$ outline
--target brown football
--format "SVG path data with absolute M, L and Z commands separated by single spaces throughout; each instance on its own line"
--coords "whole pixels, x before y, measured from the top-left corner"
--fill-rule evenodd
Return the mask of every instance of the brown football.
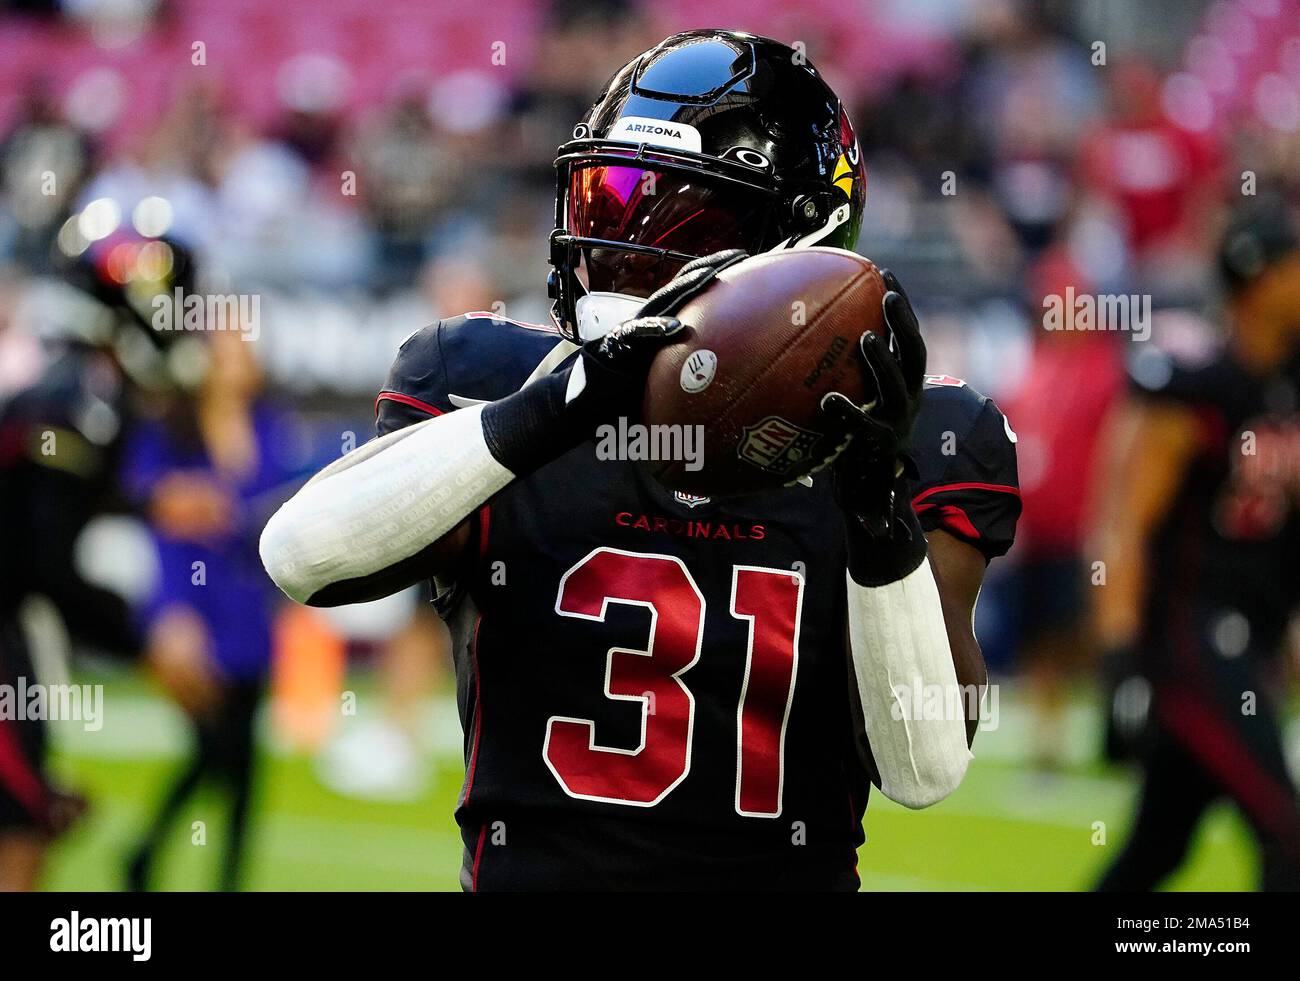
M 646 425 L 703 426 L 702 452 L 693 465 L 686 459 L 654 462 L 648 469 L 669 489 L 719 497 L 780 487 L 810 472 L 833 446 L 819 403 L 826 393 L 838 390 L 858 403 L 868 401 L 867 382 L 856 345 L 865 329 L 885 335 L 882 302 L 886 289 L 880 272 L 870 260 L 841 249 L 813 247 L 757 255 L 722 271 L 714 282 L 675 314 L 687 328 L 685 339 L 661 349 L 650 367 L 642 414 Z

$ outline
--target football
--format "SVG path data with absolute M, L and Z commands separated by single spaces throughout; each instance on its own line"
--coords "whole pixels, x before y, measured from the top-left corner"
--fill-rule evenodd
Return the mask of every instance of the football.
M 701 451 L 694 460 L 663 460 L 648 466 L 658 481 L 669 489 L 721 497 L 780 487 L 808 474 L 830 449 L 832 439 L 819 405 L 824 394 L 837 390 L 860 404 L 869 400 L 868 381 L 856 347 L 864 330 L 885 334 L 882 301 L 887 287 L 872 261 L 842 249 L 813 247 L 757 255 L 722 271 L 714 282 L 676 314 L 686 328 L 684 339 L 659 351 L 651 367 L 644 398 L 643 421 L 650 426 L 701 427 Z

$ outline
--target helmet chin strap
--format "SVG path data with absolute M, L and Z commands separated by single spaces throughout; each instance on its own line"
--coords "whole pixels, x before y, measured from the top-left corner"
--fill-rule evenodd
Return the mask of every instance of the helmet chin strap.
M 635 317 L 645 303 L 645 298 L 610 292 L 590 292 L 578 298 L 575 303 L 578 336 L 584 342 L 598 338 L 625 321 Z
M 851 213 L 851 206 L 847 203 L 833 209 L 826 223 L 799 239 L 787 239 L 779 243 L 767 252 L 774 252 L 789 249 L 808 247 L 814 245 L 831 234 L 838 227 L 848 221 Z

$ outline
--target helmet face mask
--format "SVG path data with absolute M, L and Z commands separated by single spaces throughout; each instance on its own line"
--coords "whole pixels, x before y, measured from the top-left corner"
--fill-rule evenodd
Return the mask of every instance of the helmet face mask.
M 740 248 L 753 252 L 762 250 L 778 199 L 770 182 L 757 184 L 750 174 L 726 174 L 726 168 L 688 164 L 645 150 L 631 151 L 623 147 L 583 147 L 558 161 L 557 228 L 552 235 L 552 263 L 569 271 L 582 293 L 613 293 L 645 298 L 669 280 L 691 259 L 725 249 Z
M 853 248 L 865 198 L 864 176 L 855 138 L 839 101 L 811 67 L 784 44 L 751 35 L 720 31 L 698 31 L 673 36 L 618 71 L 558 157 L 555 229 L 551 234 L 549 286 L 556 324 L 571 339 L 588 339 L 589 330 L 579 330 L 579 308 L 596 297 L 621 298 L 621 312 L 635 311 L 631 298 L 643 298 L 668 282 L 687 261 L 725 249 L 740 248 L 751 253 L 815 244 Z M 614 324 L 605 316 L 601 332 Z

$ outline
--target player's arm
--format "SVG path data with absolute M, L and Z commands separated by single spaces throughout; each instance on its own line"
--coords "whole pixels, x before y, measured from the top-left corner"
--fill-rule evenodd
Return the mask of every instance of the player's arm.
M 962 688 L 968 738 L 973 739 L 986 673 L 971 621 L 987 565 L 1010 549 L 1021 510 L 1014 433 L 996 405 L 956 379 L 940 376 L 925 389 L 910 445 L 919 472 L 912 493 L 913 504 L 929 541 L 931 561 L 939 586 L 957 678 Z
M 946 630 L 957 680 L 965 696 L 961 703 L 966 715 L 966 733 L 968 745 L 972 744 L 979 721 L 978 707 L 987 683 L 987 670 L 974 630 L 975 609 L 987 565 L 986 556 L 974 546 L 943 530 L 934 530 L 926 534 L 932 571 L 938 585 Z
M 446 574 L 456 567 L 470 538 L 466 519 L 504 488 L 585 440 L 608 412 L 617 415 L 628 391 L 635 391 L 655 348 L 669 336 L 667 321 L 651 319 L 634 321 L 590 346 L 574 364 L 562 371 L 535 380 L 517 392 L 496 401 L 441 414 L 374 439 L 323 469 L 273 515 L 263 532 L 259 550 L 270 578 L 291 598 L 310 605 L 333 606 L 377 598 L 433 575 Z
M 867 406 L 858 406 L 836 392 L 824 398 L 823 408 L 851 434 L 851 442 L 833 468 L 836 497 L 844 513 L 847 548 L 846 592 L 851 676 L 861 755 L 885 795 L 906 806 L 919 809 L 941 800 L 959 785 L 970 760 L 964 713 L 940 712 L 938 718 L 911 718 L 914 704 L 934 704 L 930 698 L 902 698 L 900 690 L 943 693 L 942 704 L 958 704 L 960 693 L 943 604 L 929 558 L 926 538 L 911 503 L 903 448 L 918 410 L 925 368 L 925 348 L 913 312 L 895 277 L 885 272 L 884 310 L 897 358 L 884 341 L 868 331 L 861 339 L 861 355 L 875 382 L 876 398 Z
M 272 516 L 262 533 L 259 549 L 266 571 L 279 588 L 295 601 L 318 606 L 333 606 L 370 600 L 390 594 L 433 575 L 446 575 L 455 568 L 470 538 L 467 516 L 515 477 L 487 448 L 483 416 L 486 405 L 431 418 L 368 442 L 320 471 Z
M 1117 651 L 1131 646 L 1137 639 L 1146 586 L 1146 559 L 1148 543 L 1159 519 L 1168 511 L 1196 450 L 1198 429 L 1193 411 L 1179 404 L 1130 398 L 1120 402 L 1108 417 L 1099 446 L 1104 447 L 1090 499 L 1091 525 L 1089 544 L 1093 555 L 1105 562 L 1106 587 L 1092 591 L 1094 628 L 1104 651 Z
M 262 534 L 259 551 L 270 578 L 291 598 L 310 605 L 333 606 L 373 599 L 456 567 L 469 539 L 465 520 L 498 492 L 586 440 L 604 422 L 638 415 L 648 367 L 656 351 L 681 329 L 678 321 L 658 314 L 708 284 L 721 268 L 744 255 L 737 251 L 699 260 L 683 268 L 675 282 L 648 300 L 640 316 L 583 347 L 580 356 L 565 369 L 536 379 L 515 393 L 489 403 L 450 411 L 380 436 L 323 469 L 273 515 Z M 446 365 L 421 364 L 423 376 L 446 376 Z M 441 356 L 436 343 L 427 356 L 434 362 Z

